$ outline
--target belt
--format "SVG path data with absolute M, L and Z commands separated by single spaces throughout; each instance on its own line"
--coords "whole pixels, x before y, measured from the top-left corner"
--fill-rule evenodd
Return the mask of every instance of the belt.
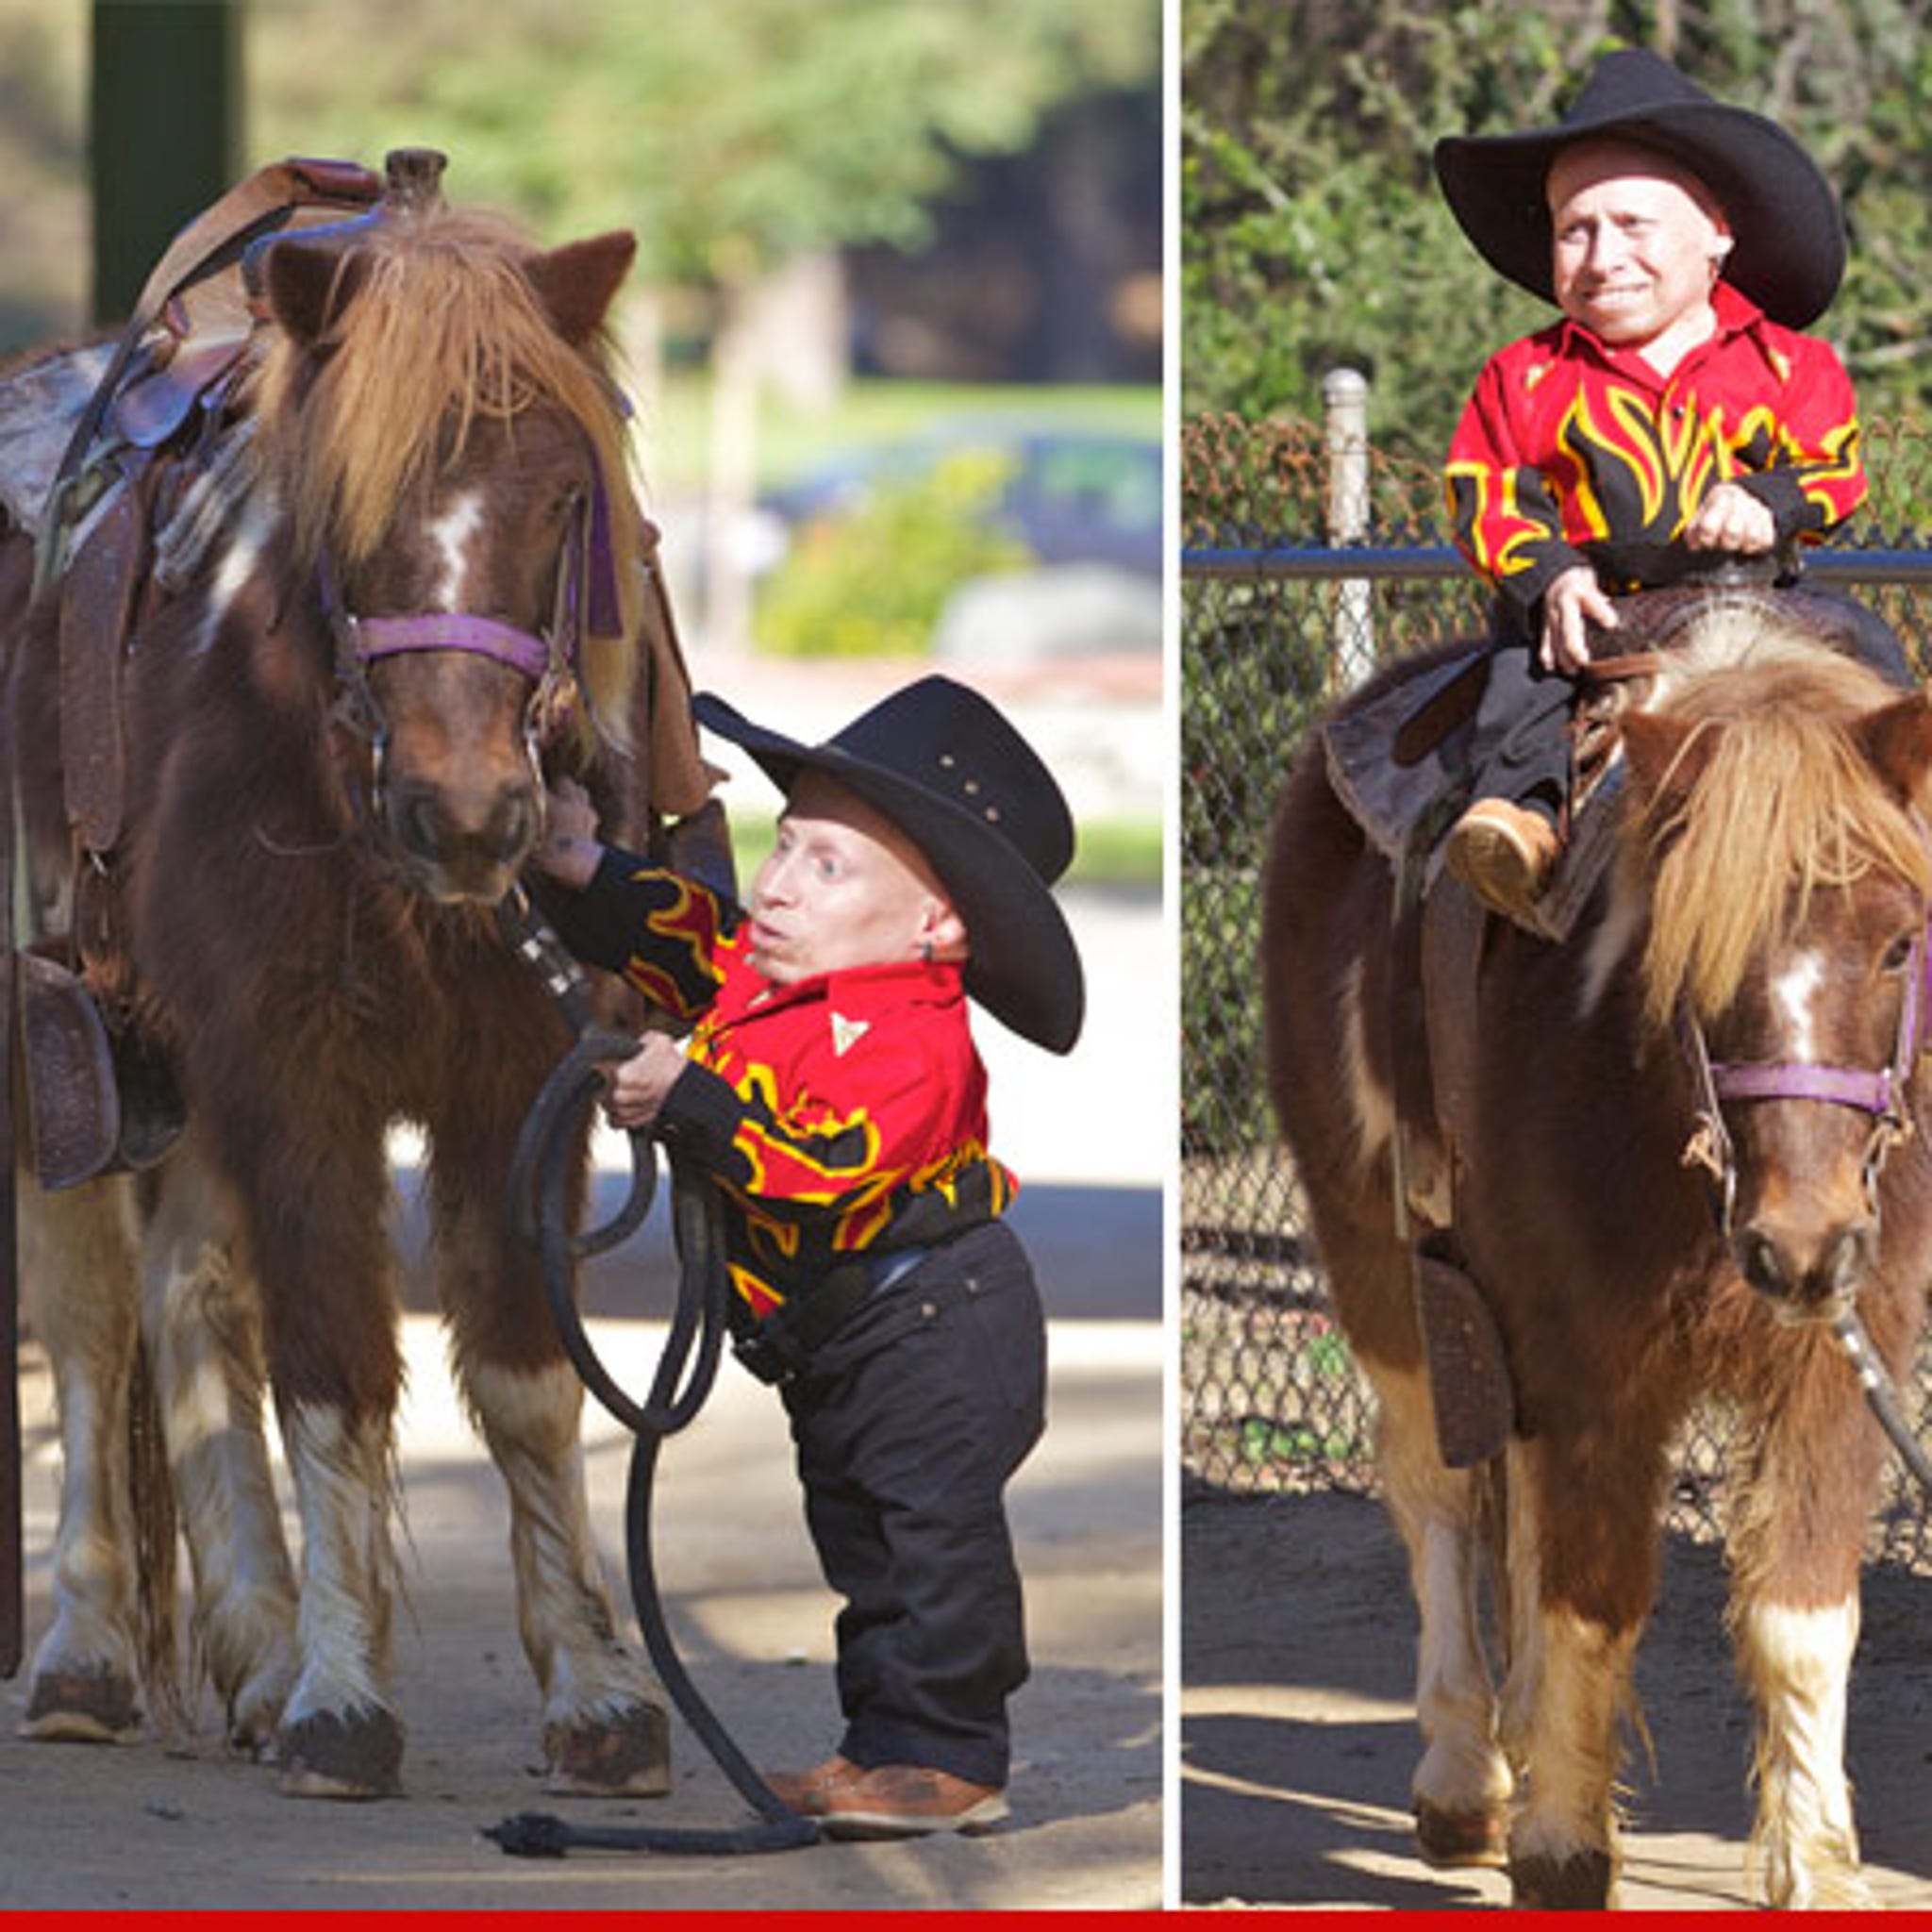
M 831 1338 L 864 1303 L 888 1294 L 912 1275 L 936 1251 L 928 1245 L 908 1245 L 879 1254 L 857 1257 L 831 1269 L 813 1291 L 791 1300 L 760 1320 L 752 1331 L 734 1337 L 733 1350 L 741 1363 L 758 1379 L 775 1384 L 790 1380 L 804 1368 L 812 1352 Z

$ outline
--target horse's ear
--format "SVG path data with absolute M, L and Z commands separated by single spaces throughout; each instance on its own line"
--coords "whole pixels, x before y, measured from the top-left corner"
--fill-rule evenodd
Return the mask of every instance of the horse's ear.
M 269 307 L 278 324 L 304 345 L 311 345 L 322 338 L 362 283 L 363 270 L 360 257 L 339 247 L 292 236 L 280 239 L 267 251 L 264 266 L 264 288 Z
M 1624 717 L 1621 728 L 1624 750 L 1633 783 L 1644 799 L 1656 797 L 1667 791 L 1681 793 L 1690 790 L 1709 754 L 1709 735 L 1682 721 L 1637 710 Z
M 634 233 L 619 230 L 564 245 L 532 258 L 525 264 L 527 276 L 559 335 L 574 346 L 585 343 L 603 322 L 617 291 L 633 264 L 638 244 Z
M 1932 701 L 1922 695 L 1906 696 L 1865 717 L 1857 728 L 1861 746 L 1873 765 L 1902 800 L 1912 805 L 1925 805 L 1928 782 L 1932 782 Z

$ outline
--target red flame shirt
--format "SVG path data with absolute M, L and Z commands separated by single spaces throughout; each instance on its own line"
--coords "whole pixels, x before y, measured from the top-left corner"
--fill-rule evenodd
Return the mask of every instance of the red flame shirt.
M 1641 587 L 1660 548 L 1677 537 L 1711 487 L 1735 481 L 1772 509 L 1778 541 L 1814 541 L 1842 521 L 1866 496 L 1855 398 L 1849 376 L 1829 344 L 1775 324 L 1725 282 L 1712 291 L 1718 327 L 1711 340 L 1688 353 L 1668 377 L 1656 373 L 1636 350 L 1616 348 L 1569 319 L 1502 349 L 1486 364 L 1453 439 L 1444 479 L 1457 541 L 1470 560 L 1525 615 L 1561 571 L 1588 563 L 1613 592 Z
M 618 974 L 675 1018 L 694 1022 L 687 1065 L 668 1093 L 656 1128 L 716 1176 L 726 1202 L 726 1263 L 736 1292 L 758 1317 L 813 1287 L 833 1267 L 858 1254 L 939 1241 L 1003 1213 L 1018 1183 L 988 1152 L 987 1078 L 972 1035 L 959 965 L 914 962 L 842 970 L 780 987 L 748 963 L 731 908 L 700 884 L 608 849 L 593 879 L 562 909 L 557 924 L 574 952 Z

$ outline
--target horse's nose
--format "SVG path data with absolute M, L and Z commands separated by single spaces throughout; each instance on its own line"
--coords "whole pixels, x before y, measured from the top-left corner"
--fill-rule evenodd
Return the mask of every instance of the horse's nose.
M 517 782 L 475 797 L 454 797 L 446 788 L 412 783 L 397 784 L 390 794 L 390 818 L 396 843 L 406 855 L 456 885 L 473 871 L 480 874 L 522 863 L 540 830 L 540 807 L 533 784 Z
M 1875 1224 L 1868 1218 L 1811 1231 L 1757 1221 L 1740 1230 L 1733 1251 L 1747 1283 L 1759 1293 L 1800 1308 L 1812 1309 L 1834 1303 L 1855 1292 L 1873 1264 L 1875 1248 Z

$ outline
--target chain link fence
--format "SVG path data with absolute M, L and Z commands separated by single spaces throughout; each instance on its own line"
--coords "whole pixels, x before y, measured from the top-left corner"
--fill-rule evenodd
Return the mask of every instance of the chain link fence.
M 1457 558 L 1439 516 L 1441 481 L 1435 470 L 1368 447 L 1356 386 L 1332 383 L 1324 426 L 1204 417 L 1183 425 L 1181 475 L 1183 541 L 1180 837 L 1182 876 L 1181 1451 L 1187 1493 L 1277 1493 L 1373 1487 L 1371 1399 L 1328 1309 L 1293 1173 L 1276 1140 L 1263 1084 L 1257 968 L 1259 872 L 1274 797 L 1299 741 L 1321 707 L 1376 662 L 1445 637 L 1478 633 L 1487 620 L 1488 592 Z M 1813 569 L 1852 586 L 1893 625 L 1923 670 L 1932 659 L 1932 432 L 1881 425 L 1867 433 L 1872 507 Z M 1727 1422 L 1714 1407 L 1694 1415 L 1679 1446 L 1669 1528 L 1706 1539 L 1721 1530 Z M 1874 1534 L 1874 1555 L 1932 1569 L 1932 1526 L 1902 1470 L 1891 1481 Z M 1923 1407 L 1932 1384 L 1932 1345 L 1925 1347 L 1907 1407 Z

